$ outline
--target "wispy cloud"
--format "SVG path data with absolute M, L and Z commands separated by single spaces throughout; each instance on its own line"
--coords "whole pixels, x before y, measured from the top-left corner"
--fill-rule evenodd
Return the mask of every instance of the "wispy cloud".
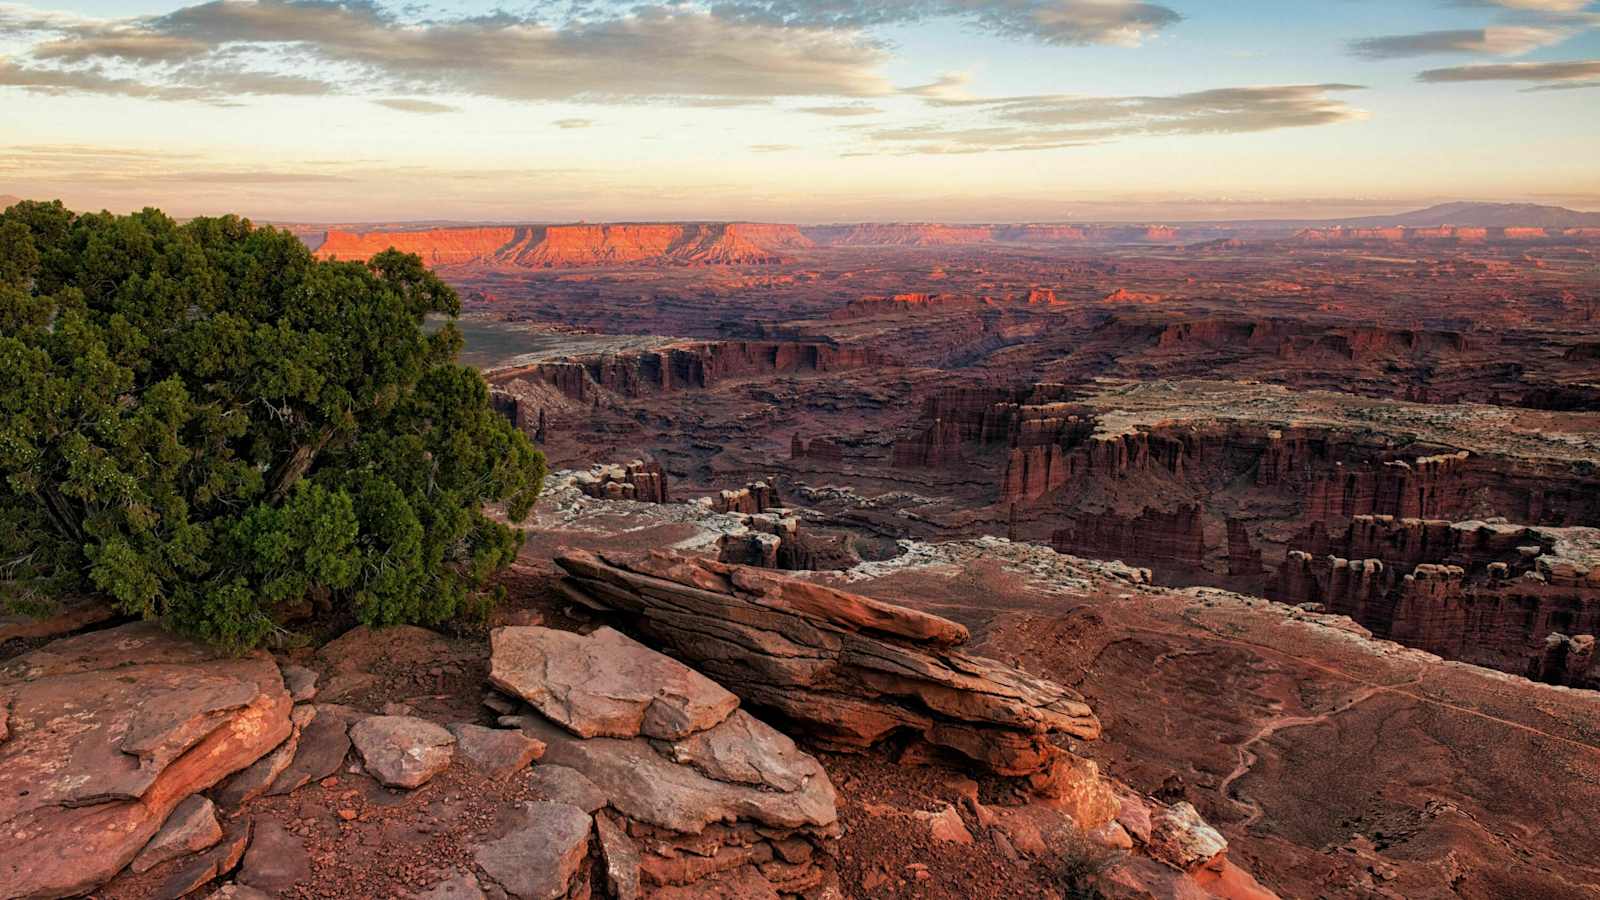
M 585 118 L 562 118 L 554 121 L 553 124 L 558 128 L 566 130 L 583 129 L 591 127 L 595 124 L 593 120 Z
M 440 114 L 460 111 L 458 107 L 426 100 L 411 98 L 381 98 L 372 101 L 377 104 L 398 111 L 421 114 Z
M 934 108 L 957 108 L 986 115 L 990 121 L 980 126 L 932 124 L 865 130 L 864 137 L 887 152 L 940 154 L 1051 149 L 1078 146 L 1137 136 L 1235 134 L 1332 124 L 1365 118 L 1365 112 L 1331 95 L 1362 89 L 1354 84 L 1323 84 L 1234 87 L 1163 96 L 1082 97 L 1057 95 L 956 99 L 934 96 L 927 101 Z
M 607 15 L 551 24 L 508 13 L 452 20 L 406 21 L 367 0 L 213 0 L 153 18 L 97 21 L 8 7 L 3 20 L 6 33 L 39 37 L 25 57 L 9 61 L 5 84 L 40 90 L 105 93 L 165 100 L 225 100 L 238 94 L 347 92 L 347 86 L 297 73 L 324 67 L 361 73 L 361 85 L 385 92 L 463 94 L 526 101 L 582 99 L 601 103 L 681 99 L 713 103 L 761 101 L 776 97 L 869 97 L 891 91 L 878 70 L 888 51 L 857 31 L 766 22 L 678 5 L 636 6 Z M 257 71 L 240 68 L 243 57 L 261 63 Z
M 1435 31 L 1368 38 L 1352 41 L 1349 49 L 1354 55 L 1377 60 L 1452 53 L 1465 53 L 1510 56 L 1519 55 L 1541 47 L 1561 42 L 1571 36 L 1571 30 L 1552 27 L 1505 26 L 1477 29 Z
M 1458 83 L 1504 81 L 1540 83 L 1566 86 L 1600 80 L 1600 59 L 1575 61 L 1538 63 L 1530 62 L 1470 65 L 1426 70 L 1417 75 L 1419 81 L 1430 83 Z

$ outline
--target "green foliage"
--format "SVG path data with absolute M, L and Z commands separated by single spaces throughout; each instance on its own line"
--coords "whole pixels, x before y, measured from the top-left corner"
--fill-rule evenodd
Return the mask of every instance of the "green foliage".
M 124 610 L 235 649 L 255 646 L 276 629 L 282 612 L 307 605 L 349 611 L 366 624 L 436 623 L 480 608 L 487 579 L 516 556 L 521 534 L 483 514 L 485 503 L 503 503 L 512 522 L 526 517 L 543 483 L 545 460 L 511 424 L 490 409 L 487 387 L 477 373 L 453 362 L 462 340 L 452 324 L 430 335 L 421 326 L 429 313 L 457 314 L 458 297 L 414 256 L 387 251 L 367 263 L 317 261 L 294 236 L 231 216 L 178 224 L 155 209 L 127 216 L 72 213 L 57 203 L 22 202 L 0 214 L 0 589 L 17 605 L 70 588 L 104 591 Z

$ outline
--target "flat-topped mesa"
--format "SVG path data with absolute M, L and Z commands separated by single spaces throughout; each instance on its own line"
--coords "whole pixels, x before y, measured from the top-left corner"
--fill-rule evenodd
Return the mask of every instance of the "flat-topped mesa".
M 623 614 L 623 625 L 703 671 L 753 705 L 777 711 L 820 744 L 842 750 L 862 750 L 893 737 L 910 735 L 933 754 L 955 755 L 1002 776 L 1027 777 L 1035 788 L 1048 794 L 1066 754 L 1049 740 L 1052 733 L 1092 740 L 1100 735 L 1100 722 L 1077 692 L 993 660 L 968 655 L 957 649 L 970 638 L 964 626 L 936 616 L 759 569 L 663 552 L 603 555 L 573 550 L 556 559 L 566 575 L 561 587 L 573 600 L 598 610 Z
M 366 260 L 390 247 L 418 255 L 430 266 L 484 265 L 523 268 L 573 268 L 613 265 L 775 265 L 786 261 L 780 252 L 807 248 L 813 244 L 793 225 L 744 223 L 625 223 L 467 228 L 441 228 L 410 231 L 328 232 L 315 254 L 322 259 Z

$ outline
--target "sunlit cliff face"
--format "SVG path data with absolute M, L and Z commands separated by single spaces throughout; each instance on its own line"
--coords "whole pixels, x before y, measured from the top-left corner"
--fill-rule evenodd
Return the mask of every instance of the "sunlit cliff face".
M 1600 5 L 1576 0 L 1292 4 L 1103 0 L 771 0 L 670 4 L 537 2 L 514 13 L 474 0 L 430 8 L 356 0 L 217 0 L 209 3 L 68 0 L 0 8 L 0 194 L 61 197 L 76 207 L 159 205 L 179 214 L 242 210 L 258 217 L 332 220 L 873 219 L 1258 218 L 1354 215 L 1441 199 L 1527 199 L 1584 207 L 1600 206 L 1600 117 L 1592 114 L 1600 78 Z

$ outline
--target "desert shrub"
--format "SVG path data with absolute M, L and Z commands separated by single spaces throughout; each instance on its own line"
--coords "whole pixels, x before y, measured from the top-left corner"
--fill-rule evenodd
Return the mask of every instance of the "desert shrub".
M 374 624 L 437 623 L 480 605 L 490 576 L 515 556 L 521 533 L 484 515 L 484 504 L 502 502 L 512 522 L 526 517 L 543 483 L 545 459 L 511 423 L 492 411 L 483 378 L 454 361 L 462 340 L 452 324 L 428 334 L 425 317 L 459 312 L 459 298 L 414 256 L 388 251 L 366 263 L 318 261 L 295 236 L 234 217 L 196 219 L 180 225 L 155 209 L 130 215 L 74 214 L 58 203 L 23 202 L 0 214 L 0 587 L 15 606 L 65 590 L 103 591 L 122 609 L 231 648 L 254 647 L 277 628 L 283 611 L 312 604 Z
M 1070 829 L 1063 837 L 1063 845 L 1059 851 L 1060 867 L 1057 874 L 1064 898 L 1068 900 L 1103 900 L 1105 895 L 1100 888 L 1100 879 L 1123 861 L 1123 854 L 1116 850 L 1100 845 L 1075 829 Z

